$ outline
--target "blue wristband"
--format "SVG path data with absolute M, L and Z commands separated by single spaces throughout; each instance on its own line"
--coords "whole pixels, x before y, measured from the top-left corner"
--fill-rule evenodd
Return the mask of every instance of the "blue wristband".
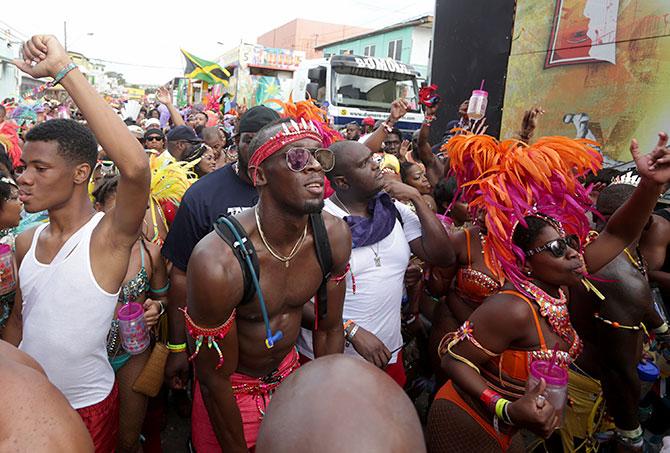
M 51 83 L 52 86 L 54 86 L 59 83 L 60 83 L 63 78 L 72 70 L 78 67 L 77 66 L 76 64 L 72 62 L 71 62 L 58 72 Z

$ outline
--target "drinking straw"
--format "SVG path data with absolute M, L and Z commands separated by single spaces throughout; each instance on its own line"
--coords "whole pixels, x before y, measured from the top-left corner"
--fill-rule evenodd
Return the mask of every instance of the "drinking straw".
M 552 355 L 549 367 L 546 374 L 551 375 L 551 372 L 556 363 L 557 359 L 557 354 L 559 346 L 560 345 L 557 341 L 552 351 Z

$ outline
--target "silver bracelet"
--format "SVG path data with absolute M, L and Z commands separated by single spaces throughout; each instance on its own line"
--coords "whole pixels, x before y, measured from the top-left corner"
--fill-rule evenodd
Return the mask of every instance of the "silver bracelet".
M 508 406 L 512 403 L 508 402 L 503 407 L 503 421 L 507 424 L 512 426 L 514 425 L 508 413 Z
M 163 315 L 165 312 L 165 308 L 163 302 L 160 300 L 155 301 L 158 302 L 160 308 L 159 317 Z

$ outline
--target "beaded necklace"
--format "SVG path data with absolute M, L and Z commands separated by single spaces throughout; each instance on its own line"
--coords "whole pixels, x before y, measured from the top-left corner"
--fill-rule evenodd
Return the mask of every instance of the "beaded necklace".
M 647 263 L 641 255 L 638 247 L 635 248 L 636 255 L 635 259 L 627 248 L 624 249 L 624 252 L 631 263 L 646 279 L 647 275 Z
M 581 341 L 571 324 L 567 304 L 567 298 L 564 292 L 559 288 L 559 298 L 554 298 L 537 286 L 530 282 L 522 282 L 521 286 L 527 294 L 531 295 L 539 307 L 539 312 L 549 323 L 553 331 L 566 342 L 571 345 L 568 353 L 574 359 L 581 353 L 582 347 Z

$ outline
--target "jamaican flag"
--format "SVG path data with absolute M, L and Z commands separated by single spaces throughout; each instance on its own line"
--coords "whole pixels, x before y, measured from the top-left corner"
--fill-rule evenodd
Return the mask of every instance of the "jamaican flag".
M 226 87 L 228 84 L 228 79 L 231 75 L 229 71 L 216 63 L 199 58 L 182 49 L 181 50 L 186 59 L 185 76 L 188 78 L 201 80 L 210 84 L 222 84 Z

